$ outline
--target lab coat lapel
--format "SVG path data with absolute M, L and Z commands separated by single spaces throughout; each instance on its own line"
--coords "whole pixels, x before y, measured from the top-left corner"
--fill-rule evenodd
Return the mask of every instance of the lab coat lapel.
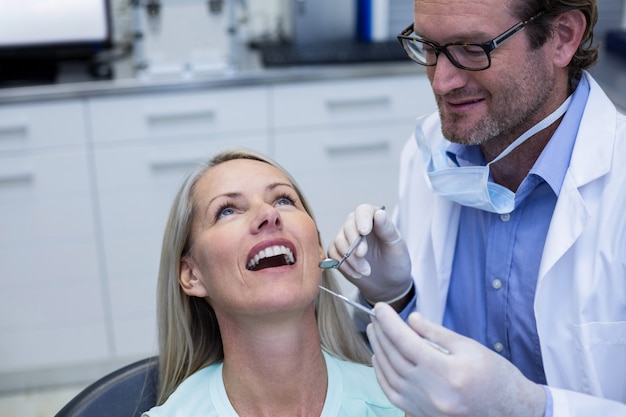
M 594 80 L 585 73 L 591 88 L 586 109 L 583 115 L 572 154 L 570 166 L 565 176 L 548 232 L 539 273 L 539 282 L 568 250 L 582 233 L 589 218 L 595 209 L 589 206 L 585 200 L 583 186 L 594 188 L 591 182 L 609 173 L 614 146 L 616 109 Z M 589 165 L 590 160 L 595 162 Z

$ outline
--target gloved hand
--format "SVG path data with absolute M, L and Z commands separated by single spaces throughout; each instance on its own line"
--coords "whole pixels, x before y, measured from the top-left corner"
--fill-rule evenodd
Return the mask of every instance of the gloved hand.
M 504 358 L 473 340 L 462 336 L 426 320 L 420 313 L 411 313 L 407 325 L 392 308 L 382 302 L 374 307 L 375 317 L 366 330 L 374 352 L 373 363 L 378 381 L 391 402 L 408 414 L 415 416 L 472 416 L 543 417 L 545 409 L 546 396 L 542 387 L 525 378 L 517 368 Z M 443 353 L 429 345 L 424 337 L 450 350 L 449 354 Z
M 355 211 L 349 215 L 343 227 L 339 232 L 329 247 L 328 254 L 332 258 L 341 259 L 350 245 L 360 234 L 366 237 L 347 260 L 341 265 L 340 270 L 348 280 L 358 287 L 365 298 L 372 303 L 379 301 L 388 302 L 406 294 L 412 286 L 411 263 L 408 248 L 385 210 L 375 206 L 364 204 L 357 207 Z

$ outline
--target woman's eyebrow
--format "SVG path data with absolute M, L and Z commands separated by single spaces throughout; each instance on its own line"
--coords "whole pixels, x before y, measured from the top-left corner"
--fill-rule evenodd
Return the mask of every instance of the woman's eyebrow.
M 295 191 L 295 189 L 294 185 L 288 182 L 275 182 L 270 184 L 269 184 L 267 188 L 271 190 L 281 186 L 285 186 L 290 188 Z

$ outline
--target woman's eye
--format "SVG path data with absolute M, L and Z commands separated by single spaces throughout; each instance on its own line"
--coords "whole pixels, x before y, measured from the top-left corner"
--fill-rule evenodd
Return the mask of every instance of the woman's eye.
M 235 211 L 232 207 L 228 206 L 223 206 L 225 207 L 221 207 L 217 212 L 217 214 L 216 218 L 219 219 L 223 217 L 231 215 L 235 213 Z
M 282 196 L 278 198 L 276 202 L 277 205 L 295 205 L 295 203 L 293 199 L 288 196 Z

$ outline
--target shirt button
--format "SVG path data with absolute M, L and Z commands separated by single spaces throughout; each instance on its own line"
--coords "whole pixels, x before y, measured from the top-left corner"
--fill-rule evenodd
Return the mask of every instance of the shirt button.
M 509 221 L 511 216 L 510 215 L 509 213 L 505 214 L 502 214 L 500 217 L 501 221 L 506 222 L 508 222 Z
M 492 282 L 492 287 L 497 290 L 501 288 L 502 286 L 502 281 L 499 279 L 494 279 Z
M 494 344 L 493 347 L 494 350 L 499 353 L 503 351 L 504 347 L 502 343 L 498 342 Z

